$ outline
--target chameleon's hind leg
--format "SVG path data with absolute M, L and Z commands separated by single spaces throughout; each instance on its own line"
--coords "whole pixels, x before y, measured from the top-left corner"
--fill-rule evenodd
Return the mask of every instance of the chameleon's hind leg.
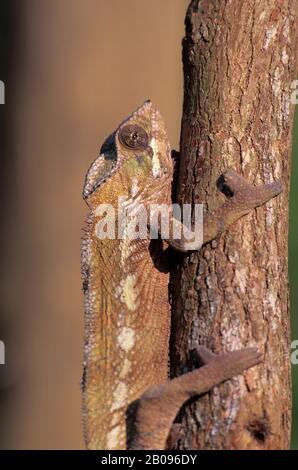
M 263 356 L 254 348 L 249 348 L 221 354 L 217 355 L 212 354 L 207 348 L 198 348 L 198 353 L 201 360 L 205 365 L 170 381 L 152 386 L 145 391 L 135 405 L 134 430 L 132 434 L 128 438 L 128 449 L 143 449 L 150 450 L 165 449 L 168 435 L 172 424 L 179 410 L 185 401 L 194 396 L 207 392 L 215 386 L 228 379 L 261 362 Z
M 211 350 L 204 346 L 200 346 L 192 351 L 193 356 L 197 360 L 199 368 L 200 367 L 207 364 L 216 358 L 217 356 L 215 353 L 211 352 Z M 172 448 L 172 443 L 177 442 L 181 434 L 183 428 L 181 424 L 174 422 L 171 426 L 167 440 L 167 448 Z

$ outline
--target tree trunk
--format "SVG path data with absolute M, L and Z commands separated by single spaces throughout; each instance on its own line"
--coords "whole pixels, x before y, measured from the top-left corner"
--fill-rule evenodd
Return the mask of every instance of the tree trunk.
M 264 362 L 184 407 L 177 419 L 183 425 L 176 447 L 187 449 L 287 449 L 289 445 L 291 421 L 290 348 L 287 255 L 289 181 L 292 121 L 294 107 L 291 103 L 291 82 L 295 79 L 296 45 L 295 17 L 297 8 L 296 0 L 251 0 L 243 1 L 215 0 L 192 0 L 187 13 L 183 52 L 185 88 L 181 136 L 181 153 L 178 188 L 178 202 L 206 203 L 207 212 L 222 203 L 224 197 L 216 188 L 217 177 L 230 166 L 252 183 L 258 184 L 280 179 L 284 182 L 284 190 L 281 195 L 240 220 L 222 236 L 219 242 L 205 245 L 200 252 L 181 258 L 172 280 L 173 328 L 171 350 L 174 376 L 194 366 L 189 351 L 199 344 L 208 346 L 215 351 L 232 350 L 247 346 L 257 346 L 264 354 Z

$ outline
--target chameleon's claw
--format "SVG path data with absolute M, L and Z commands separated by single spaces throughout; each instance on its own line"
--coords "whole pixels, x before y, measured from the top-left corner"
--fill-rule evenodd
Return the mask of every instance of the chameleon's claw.
M 255 208 L 262 205 L 279 194 L 282 190 L 283 186 L 281 181 L 277 181 L 269 184 L 254 186 L 250 184 L 240 175 L 232 169 L 228 169 L 225 173 L 221 175 L 217 182 L 218 189 L 224 193 L 227 198 L 225 203 L 221 206 L 217 208 L 214 212 L 206 214 L 204 218 L 204 235 L 203 244 L 209 242 L 218 237 L 222 231 L 222 225 L 226 229 L 240 218 L 248 213 Z
M 256 347 L 246 348 L 226 353 L 219 354 L 218 359 L 222 364 L 223 369 L 225 374 L 227 378 L 230 378 L 259 363 L 263 361 L 263 354 L 258 351 Z
M 283 189 L 283 185 L 281 181 L 277 181 L 267 184 L 255 186 L 250 184 L 240 175 L 234 169 L 229 169 L 219 177 L 217 181 L 217 185 L 220 191 L 224 193 L 229 198 L 239 199 L 241 202 L 246 201 L 249 208 L 253 208 L 263 204 L 280 193 Z
M 268 190 L 268 199 L 277 195 L 282 191 L 283 185 L 281 181 L 277 181 L 264 185 L 254 186 L 248 183 L 244 177 L 240 175 L 233 169 L 229 169 L 225 172 L 218 178 L 217 183 L 218 188 L 227 196 L 230 197 L 248 188 L 250 188 L 255 191 L 264 190 Z
M 263 358 L 263 354 L 258 351 L 256 347 L 246 348 L 230 352 L 226 352 L 217 354 L 213 353 L 211 350 L 204 346 L 199 346 L 194 351 L 201 365 L 207 365 L 214 361 L 222 361 L 224 366 L 225 364 L 233 369 L 233 375 L 236 375 L 238 369 L 241 372 L 246 369 L 261 362 Z

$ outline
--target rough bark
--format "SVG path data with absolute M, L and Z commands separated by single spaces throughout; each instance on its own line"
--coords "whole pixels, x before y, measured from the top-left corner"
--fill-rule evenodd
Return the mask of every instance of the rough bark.
M 188 404 L 176 419 L 183 425 L 175 447 L 189 449 L 286 449 L 289 445 L 291 413 L 290 349 L 287 258 L 288 204 L 292 119 L 294 107 L 291 103 L 291 83 L 295 78 L 297 5 L 295 0 L 250 0 L 246 1 L 212 0 L 193 0 L 187 12 L 185 37 L 183 47 L 185 89 L 181 136 L 181 156 L 178 189 L 179 202 L 206 203 L 207 212 L 222 202 L 223 197 L 216 188 L 216 180 L 223 171 L 231 166 L 254 184 L 280 179 L 284 181 L 284 190 L 281 195 L 242 219 L 226 232 L 217 244 L 207 244 L 200 252 L 181 258 L 172 280 L 173 328 L 171 344 L 172 374 L 177 375 L 193 366 L 190 350 L 198 344 L 207 346 L 216 351 L 237 349 L 246 346 L 257 346 L 264 354 L 264 363 L 222 385 L 203 397 Z

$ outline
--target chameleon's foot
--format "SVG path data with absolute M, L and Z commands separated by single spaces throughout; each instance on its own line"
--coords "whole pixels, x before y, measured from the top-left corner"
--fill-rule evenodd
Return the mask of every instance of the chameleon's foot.
M 226 197 L 226 201 L 223 205 L 219 207 L 213 212 L 204 216 L 203 229 L 203 244 L 211 241 L 219 236 L 223 232 L 223 228 L 226 229 L 240 218 L 248 213 L 255 208 L 264 204 L 279 194 L 283 188 L 281 181 L 276 181 L 272 183 L 256 186 L 250 184 L 240 175 L 231 168 L 219 177 L 216 185 Z
M 184 252 L 199 250 L 202 245 L 214 240 L 218 240 L 224 231 L 232 224 L 255 208 L 262 205 L 280 193 L 283 187 L 281 182 L 277 181 L 269 184 L 254 186 L 250 184 L 240 175 L 231 168 L 218 178 L 217 184 L 218 188 L 226 197 L 226 202 L 210 213 L 204 214 L 203 221 L 203 237 L 196 236 L 196 226 L 190 230 L 174 218 L 170 221 L 177 232 L 183 234 L 179 239 L 169 238 L 168 242 L 170 246 L 179 251 Z
M 212 366 L 212 364 L 216 364 L 216 367 L 221 367 L 222 381 L 226 380 L 241 373 L 245 370 L 263 361 L 263 354 L 258 351 L 257 348 L 252 347 L 250 348 L 246 348 L 229 352 L 221 353 L 217 355 L 212 353 L 206 348 L 204 348 L 203 356 L 203 360 L 207 361 L 207 365 Z M 199 352 L 200 358 L 202 358 L 202 351 L 200 347 Z M 207 349 L 208 355 L 206 352 Z
M 145 391 L 136 404 L 135 412 L 134 433 L 129 439 L 128 446 L 131 449 L 145 449 L 150 450 L 165 449 L 167 438 L 172 424 L 180 408 L 186 400 L 194 396 L 199 395 L 208 391 L 222 382 L 261 362 L 263 356 L 254 348 L 248 348 L 226 353 L 216 355 L 204 347 L 200 347 L 197 351 L 201 360 L 207 364 L 202 367 L 194 370 L 170 381 L 152 386 Z
M 213 360 L 218 360 L 230 363 L 241 363 L 241 360 L 243 365 L 248 364 L 247 366 L 242 369 L 243 370 L 252 366 L 262 361 L 262 354 L 254 347 L 237 350 L 230 352 L 226 352 L 217 354 L 213 353 L 210 349 L 204 346 L 198 346 L 194 351 L 199 361 L 200 365 L 205 365 L 210 364 Z
M 272 198 L 278 195 L 283 190 L 283 186 L 281 181 L 276 181 L 272 183 L 256 186 L 250 184 L 240 175 L 234 169 L 229 169 L 219 177 L 217 183 L 218 189 L 225 194 L 228 198 L 233 199 L 235 205 L 238 205 L 250 210 L 267 202 Z

